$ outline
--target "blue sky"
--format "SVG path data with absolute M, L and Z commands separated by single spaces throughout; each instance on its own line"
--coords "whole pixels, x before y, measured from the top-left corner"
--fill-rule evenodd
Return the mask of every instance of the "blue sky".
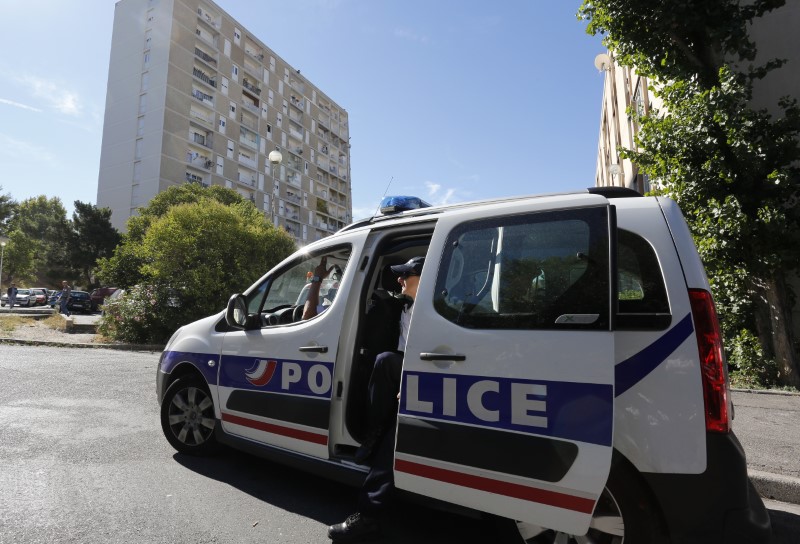
M 585 35 L 585 25 L 575 18 L 580 0 L 500 0 L 491 3 L 472 0 L 217 0 L 217 4 L 349 112 L 354 219 L 371 215 L 390 183 L 389 194 L 415 194 L 435 204 L 581 188 L 593 185 L 603 81 L 592 62 L 603 49 L 599 38 Z M 39 194 L 60 198 L 71 215 L 74 200 L 95 203 L 114 6 L 114 0 L 0 0 L 5 25 L 0 37 L 0 89 L 0 187 L 18 201 Z

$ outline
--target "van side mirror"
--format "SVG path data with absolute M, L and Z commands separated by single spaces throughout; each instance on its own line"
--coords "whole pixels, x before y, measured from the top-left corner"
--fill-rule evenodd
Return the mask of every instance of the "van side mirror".
M 253 316 L 248 315 L 248 310 L 246 298 L 241 294 L 238 293 L 231 296 L 228 302 L 225 315 L 226 324 L 235 329 L 251 329 L 256 328 L 254 325 L 255 320 Z

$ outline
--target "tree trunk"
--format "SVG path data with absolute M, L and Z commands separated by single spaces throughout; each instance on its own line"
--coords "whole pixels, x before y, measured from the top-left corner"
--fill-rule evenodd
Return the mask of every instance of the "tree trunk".
M 794 339 L 791 308 L 789 307 L 785 279 L 781 271 L 776 271 L 770 276 L 761 280 L 754 281 L 756 298 L 755 302 L 756 308 L 755 316 L 758 335 L 766 357 L 775 359 L 778 365 L 780 384 L 800 388 L 800 361 L 794 347 Z

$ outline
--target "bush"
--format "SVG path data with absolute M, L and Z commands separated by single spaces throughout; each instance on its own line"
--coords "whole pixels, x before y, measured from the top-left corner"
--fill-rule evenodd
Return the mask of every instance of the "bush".
M 778 366 L 775 360 L 765 358 L 758 338 L 750 330 L 742 329 L 734 336 L 726 339 L 726 350 L 730 369 L 731 367 L 730 377 L 732 385 L 736 387 L 758 389 L 777 386 L 779 377 Z
M 181 307 L 180 301 L 176 298 L 174 289 L 164 286 L 148 285 L 150 286 L 136 286 L 126 291 L 124 295 L 113 300 L 107 300 L 103 306 L 104 313 L 98 323 L 98 332 L 104 336 L 123 342 L 138 344 L 163 344 L 179 326 Z

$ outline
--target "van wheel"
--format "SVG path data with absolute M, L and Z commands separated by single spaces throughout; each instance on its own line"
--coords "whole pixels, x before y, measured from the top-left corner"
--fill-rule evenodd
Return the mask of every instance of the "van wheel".
M 516 528 L 520 538 L 516 541 L 531 544 L 580 544 L 588 542 L 596 544 L 628 544 L 651 543 L 655 544 L 667 542 L 658 510 L 635 470 L 627 466 L 624 460 L 613 464 L 607 484 L 597 503 L 586 535 L 570 535 L 527 523 L 516 522 Z
M 197 376 L 185 376 L 175 380 L 167 389 L 162 400 L 160 418 L 163 432 L 167 440 L 178 452 L 198 456 L 214 453 L 217 449 L 217 444 L 214 432 L 217 422 L 214 411 L 213 401 L 205 382 Z

